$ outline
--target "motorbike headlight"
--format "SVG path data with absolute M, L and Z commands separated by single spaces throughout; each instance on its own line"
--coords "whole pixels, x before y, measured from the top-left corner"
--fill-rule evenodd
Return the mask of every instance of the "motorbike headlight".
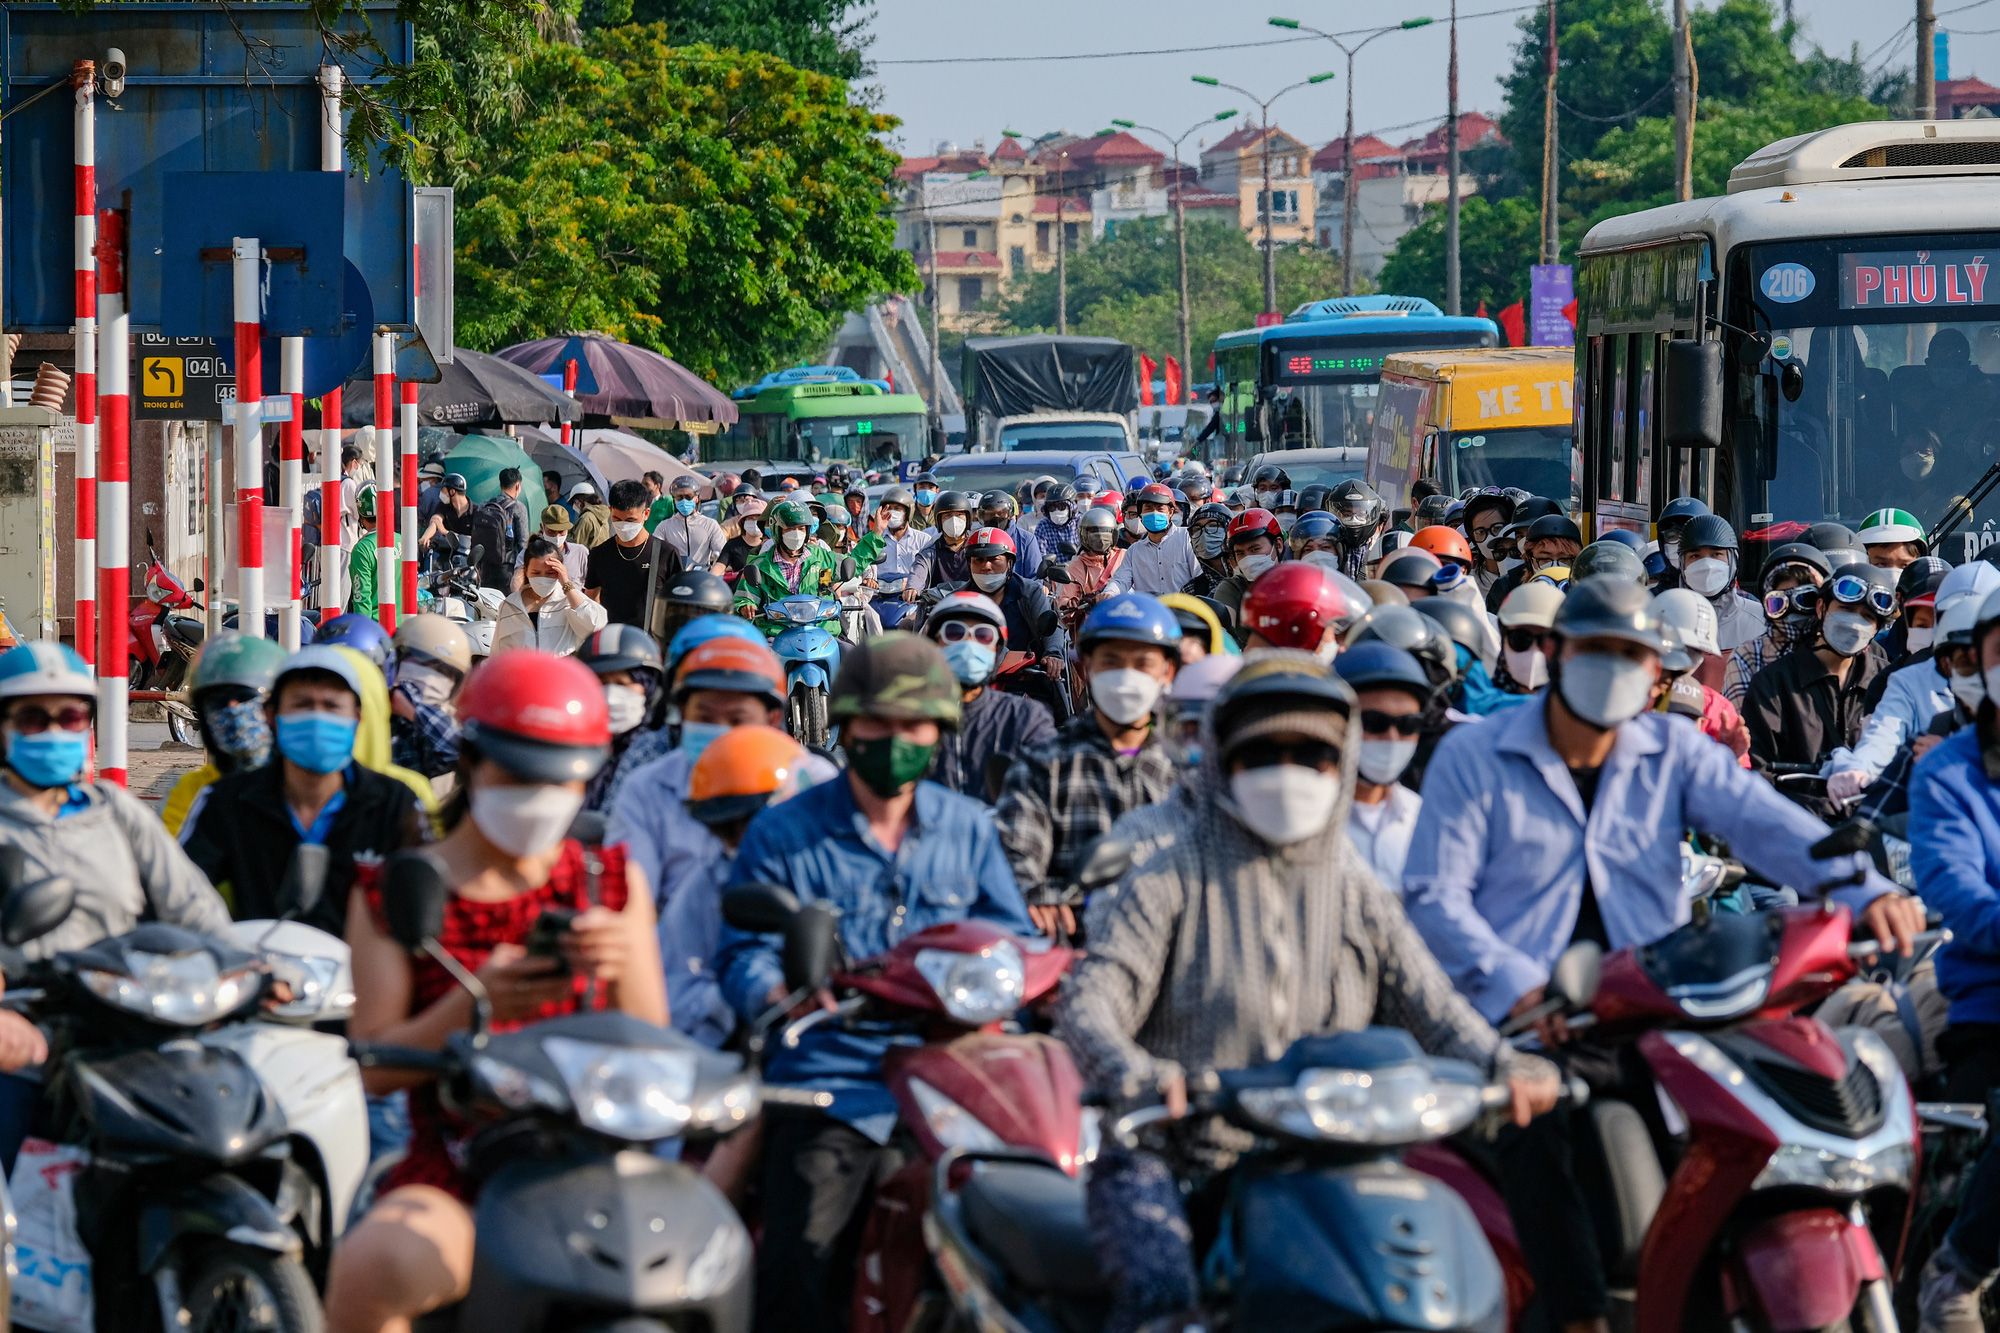
M 270 1011 L 278 1017 L 300 1019 L 341 1018 L 351 1014 L 355 998 L 349 980 L 343 985 L 342 966 L 336 958 L 268 952 L 264 956 L 267 967 L 273 976 L 289 985 L 295 999 Z
M 1101 1147 L 1101 1133 L 1102 1111 L 1099 1107 L 1084 1107 L 1081 1111 L 1078 1143 L 1074 1163 L 1078 1167 L 1095 1162 Z
M 1760 963 L 1729 978 L 1711 983 L 1692 983 L 1668 987 L 1666 993 L 1691 1017 L 1702 1019 L 1723 1019 L 1749 1013 L 1763 1003 L 1767 995 L 1773 968 L 1769 963 Z
M 1800 1144 L 1785 1144 L 1779 1147 L 1753 1182 L 1752 1190 L 1781 1186 L 1803 1186 L 1843 1194 L 1858 1194 L 1885 1185 L 1909 1187 L 1914 1167 L 1912 1144 L 1906 1139 L 1887 1144 L 1874 1153 L 1864 1156 L 1850 1156 Z
M 1003 1019 L 1018 1010 L 1025 1001 L 1025 968 L 1019 948 L 1003 940 L 975 954 L 944 950 L 920 950 L 914 964 L 952 1017 L 966 1024 L 983 1025 Z
M 542 1048 L 564 1079 L 579 1120 L 590 1129 L 634 1142 L 650 1142 L 680 1134 L 694 1115 L 689 1102 L 696 1079 L 695 1059 L 689 1052 L 630 1048 L 553 1036 L 543 1040 Z
M 81 981 L 100 999 L 143 1017 L 178 1026 L 197 1026 L 209 1023 L 243 1005 L 258 990 L 259 976 L 249 968 L 222 975 L 214 957 L 205 950 L 171 956 L 128 949 L 124 955 L 130 974 L 93 969 L 81 971 Z
M 761 1088 L 756 1078 L 746 1075 L 728 1084 L 718 1092 L 696 1103 L 692 1109 L 692 1123 L 694 1127 L 725 1132 L 755 1116 L 761 1107 Z
M 1421 1142 L 1447 1136 L 1470 1124 L 1482 1110 L 1482 1090 L 1479 1086 L 1438 1080 L 1423 1066 L 1410 1064 L 1369 1071 L 1338 1069 L 1309 1069 L 1302 1072 L 1292 1086 L 1243 1089 L 1238 1093 L 1237 1102 L 1251 1117 L 1293 1137 L 1326 1139 L 1365 1144 L 1395 1144 Z
M 559 1111 L 570 1109 L 571 1104 L 564 1091 L 538 1076 L 485 1054 L 478 1054 L 471 1061 L 472 1072 L 491 1089 L 497 1099 L 512 1110 L 524 1110 L 537 1105 Z
M 943 1146 L 971 1151 L 1004 1151 L 1007 1146 L 1003 1140 L 958 1103 L 922 1080 L 912 1077 L 907 1083 L 929 1128 Z

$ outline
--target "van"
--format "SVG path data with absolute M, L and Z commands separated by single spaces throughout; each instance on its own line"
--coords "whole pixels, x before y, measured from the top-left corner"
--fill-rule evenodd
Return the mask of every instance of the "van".
M 1420 478 L 1432 479 L 1443 493 L 1457 496 L 1472 488 L 1516 488 L 1560 501 L 1573 512 L 1577 503 L 1578 459 L 1574 444 L 1574 355 L 1572 349 L 1550 347 L 1403 353 L 1390 356 L 1385 362 L 1369 450 L 1366 478 L 1391 510 L 1408 506 L 1411 483 Z

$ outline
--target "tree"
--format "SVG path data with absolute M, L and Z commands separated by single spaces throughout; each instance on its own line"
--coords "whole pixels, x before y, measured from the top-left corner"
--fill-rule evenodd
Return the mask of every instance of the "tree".
M 634 23 L 662 23 L 669 43 L 676 46 L 703 45 L 769 53 L 795 67 L 851 81 L 869 73 L 863 53 L 871 40 L 864 32 L 872 0 L 584 0 L 580 21 L 585 29 Z
M 895 121 L 847 102 L 845 84 L 764 55 L 671 46 L 664 24 L 598 30 L 581 50 L 553 43 L 539 48 L 523 67 L 527 112 L 484 131 L 458 204 L 457 312 L 460 341 L 480 349 L 579 328 L 595 328 L 669 354 L 711 380 L 748 379 L 821 347 L 843 315 L 887 293 L 912 290 L 918 282 L 908 254 L 894 249 L 889 194 L 898 160 L 878 139 Z
M 1532 198 L 1516 197 L 1493 201 L 1474 194 L 1463 202 L 1461 216 L 1461 286 L 1463 306 L 1469 313 L 1483 303 L 1490 314 L 1527 297 L 1530 265 L 1539 259 L 1539 206 Z M 1404 236 L 1388 257 L 1377 280 L 1381 290 L 1426 297 L 1443 306 L 1445 294 L 1445 247 L 1443 207 L 1432 206 L 1418 226 Z

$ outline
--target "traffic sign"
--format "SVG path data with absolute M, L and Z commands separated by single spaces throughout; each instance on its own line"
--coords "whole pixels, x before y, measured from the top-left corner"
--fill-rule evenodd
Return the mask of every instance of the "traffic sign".
M 203 338 L 176 338 L 142 333 L 135 341 L 131 404 L 135 420 L 186 420 L 225 421 L 235 401 L 234 371 L 214 341 Z

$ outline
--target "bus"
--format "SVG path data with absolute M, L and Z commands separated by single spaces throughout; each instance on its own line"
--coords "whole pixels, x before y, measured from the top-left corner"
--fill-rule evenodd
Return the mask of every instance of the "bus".
M 1367 450 L 1371 437 L 1383 360 L 1396 352 L 1498 346 L 1498 326 L 1489 319 L 1445 316 L 1434 303 L 1422 298 L 1378 295 L 1319 300 L 1299 306 L 1279 324 L 1225 334 L 1216 340 L 1214 355 L 1216 385 L 1222 390 L 1221 455 L 1240 458 L 1255 452 L 1284 449 L 1339 447 Z
M 1583 505 L 1594 524 L 1646 531 L 1662 504 L 1683 494 L 1699 497 L 1755 545 L 1793 540 L 1812 522 L 1837 521 L 1852 527 L 1879 507 L 1903 508 L 1934 529 L 1959 496 L 1976 492 L 2000 455 L 2000 284 L 1987 281 L 2000 249 L 2000 217 L 1993 205 L 2000 164 L 2000 120 L 1848 124 L 1770 144 L 1734 168 L 1725 194 L 1611 218 L 1590 229 L 1579 252 L 1576 376 Z M 1946 556 L 1972 555 L 1994 539 L 1995 514 L 1983 504 Z
M 772 373 L 731 393 L 740 413 L 736 422 L 715 435 L 702 438 L 702 463 L 731 465 L 735 470 L 760 464 L 777 465 L 776 471 L 815 469 L 835 461 L 870 469 L 890 469 L 902 461 L 919 459 L 927 452 L 929 439 L 928 404 L 918 395 L 896 393 L 886 382 L 864 379 L 849 367 L 802 366 Z

